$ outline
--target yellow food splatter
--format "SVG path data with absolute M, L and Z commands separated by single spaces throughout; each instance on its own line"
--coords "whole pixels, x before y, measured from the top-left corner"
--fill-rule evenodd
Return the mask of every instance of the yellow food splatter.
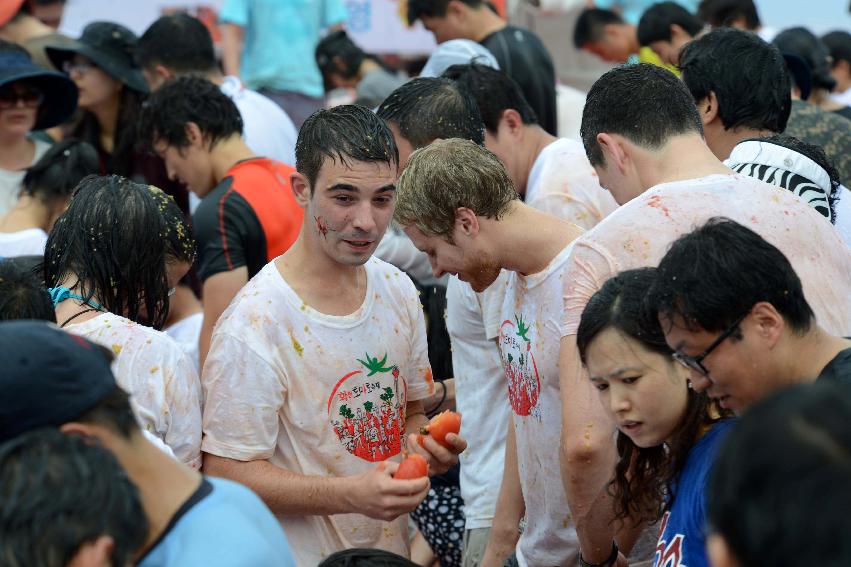
M 122 349 L 122 346 L 119 344 L 113 344 L 112 347 L 112 349 L 116 356 L 119 355 Z
M 152 368 L 151 367 L 150 372 L 151 374 L 155 374 L 159 369 L 159 368 L 160 367 L 156 366 Z
M 292 331 L 290 331 L 290 335 L 292 343 L 293 348 L 299 356 L 303 356 L 304 349 L 303 348 L 295 337 Z

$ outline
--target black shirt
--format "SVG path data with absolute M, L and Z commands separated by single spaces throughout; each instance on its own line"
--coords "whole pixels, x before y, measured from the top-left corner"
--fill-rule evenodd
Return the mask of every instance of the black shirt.
M 818 377 L 818 380 L 826 380 L 832 382 L 844 384 L 851 384 L 851 348 L 847 348 L 839 352 L 824 368 Z
M 530 31 L 509 25 L 484 38 L 480 43 L 492 53 L 499 64 L 501 70 L 517 82 L 525 97 L 537 116 L 539 125 L 552 135 L 557 135 L 557 120 L 554 65 L 546 48 L 538 37 Z

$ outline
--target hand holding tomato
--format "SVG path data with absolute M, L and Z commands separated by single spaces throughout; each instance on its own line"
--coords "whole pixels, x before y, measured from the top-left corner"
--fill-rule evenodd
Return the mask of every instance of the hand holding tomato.
M 424 476 L 410 479 L 400 479 L 398 476 L 401 464 L 391 461 L 386 461 L 380 463 L 375 467 L 364 473 L 354 477 L 348 477 L 353 480 L 351 490 L 347 492 L 349 507 L 353 512 L 384 521 L 391 521 L 401 515 L 413 511 L 425 498 L 428 492 L 430 484 L 428 478 Z
M 433 418 L 422 430 L 421 435 L 411 434 L 408 438 L 408 449 L 419 454 L 428 460 L 431 475 L 443 474 L 458 462 L 458 455 L 466 449 L 468 443 L 459 435 L 461 423 L 461 414 L 449 411 L 445 411 Z
M 415 453 L 408 456 L 401 462 L 393 478 L 399 480 L 405 480 L 416 479 L 428 476 L 428 462 L 423 456 Z

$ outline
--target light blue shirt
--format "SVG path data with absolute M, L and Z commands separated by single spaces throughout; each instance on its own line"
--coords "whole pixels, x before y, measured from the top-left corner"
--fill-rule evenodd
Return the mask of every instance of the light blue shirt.
M 595 7 L 610 10 L 621 11 L 622 18 L 629 24 L 637 25 L 644 11 L 661 0 L 594 0 Z M 698 0 L 674 0 L 679 4 L 685 8 L 691 13 L 695 14 L 697 9 Z
M 241 26 L 245 29 L 241 62 L 240 76 L 251 89 L 269 88 L 273 90 L 292 91 L 315 97 L 321 97 L 324 93 L 322 78 L 315 60 L 315 49 L 322 30 L 330 26 L 344 23 L 348 16 L 342 0 L 226 0 L 220 12 L 220 21 Z
M 205 481 L 199 489 L 177 513 L 160 540 L 138 563 L 139 567 L 203 566 L 208 567 L 294 567 L 295 563 L 281 525 L 270 511 L 252 491 L 239 484 L 223 479 L 205 477 Z

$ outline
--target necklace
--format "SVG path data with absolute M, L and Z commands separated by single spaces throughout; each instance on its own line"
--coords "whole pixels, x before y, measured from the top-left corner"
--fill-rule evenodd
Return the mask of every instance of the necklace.
M 64 328 L 67 324 L 76 318 L 86 313 L 94 311 L 101 311 L 100 309 L 94 308 L 88 308 L 73 315 L 68 318 L 62 323 L 60 324 L 60 328 Z

